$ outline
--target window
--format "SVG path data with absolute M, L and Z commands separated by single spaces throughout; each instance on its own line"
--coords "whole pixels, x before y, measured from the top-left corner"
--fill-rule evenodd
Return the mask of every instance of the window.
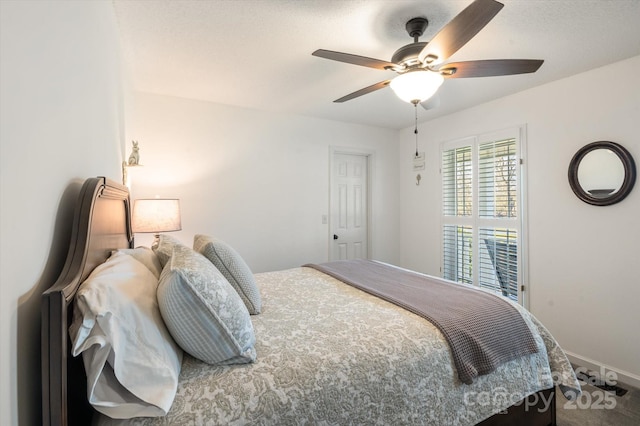
M 501 132 L 477 136 L 443 144 L 441 153 L 442 201 L 442 276 L 447 279 L 482 287 L 523 303 L 523 274 L 522 195 L 523 191 L 522 176 L 522 147 L 521 134 L 524 128 L 516 128 Z

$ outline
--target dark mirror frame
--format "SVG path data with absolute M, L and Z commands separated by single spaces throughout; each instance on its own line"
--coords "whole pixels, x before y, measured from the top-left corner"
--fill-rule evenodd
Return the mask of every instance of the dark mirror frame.
M 571 161 L 569 166 L 568 175 L 570 186 L 577 197 L 586 203 L 598 206 L 605 206 L 617 203 L 623 200 L 631 191 L 635 183 L 636 177 L 636 167 L 632 156 L 625 148 L 615 142 L 605 141 L 598 141 L 586 145 L 576 152 Z M 624 180 L 619 190 L 608 197 L 598 198 L 594 197 L 582 188 L 578 180 L 578 169 L 581 161 L 587 154 L 598 149 L 608 149 L 614 152 L 619 158 L 624 168 Z

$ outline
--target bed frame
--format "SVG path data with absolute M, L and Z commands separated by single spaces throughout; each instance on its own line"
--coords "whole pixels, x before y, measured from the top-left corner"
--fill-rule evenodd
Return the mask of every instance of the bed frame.
M 79 286 L 98 265 L 106 260 L 113 249 L 134 247 L 130 219 L 130 203 L 128 190 L 125 186 L 102 177 L 86 179 L 81 189 L 74 215 L 74 221 L 68 254 L 63 270 L 56 282 L 42 294 L 42 396 L 43 426 L 90 425 L 94 411 L 87 401 L 86 392 L 86 377 L 81 357 L 71 357 L 68 330 L 72 313 L 71 303 Z M 538 407 L 527 404 L 516 404 L 503 413 L 496 414 L 478 425 L 483 426 L 504 426 L 508 425 L 547 426 L 556 424 L 554 388 L 539 392 L 548 401 L 551 396 L 552 405 L 543 408 L 540 397 Z M 534 394 L 529 401 L 536 399 Z
M 54 285 L 42 294 L 42 324 L 41 328 L 42 358 L 42 401 L 43 425 L 60 425 L 91 424 L 92 409 L 86 399 L 86 378 L 80 356 L 76 359 L 70 355 L 70 344 L 68 336 L 68 328 L 72 315 L 71 303 L 80 283 L 84 281 L 97 265 L 105 261 L 113 249 L 122 248 L 129 248 L 133 246 L 133 237 L 130 221 L 130 201 L 127 187 L 102 177 L 86 179 L 81 189 L 74 214 L 74 219 L 68 254 L 62 272 Z

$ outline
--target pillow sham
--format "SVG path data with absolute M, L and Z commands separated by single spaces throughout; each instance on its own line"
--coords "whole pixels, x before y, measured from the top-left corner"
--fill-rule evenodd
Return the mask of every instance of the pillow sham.
M 180 241 L 173 237 L 165 234 L 160 234 L 152 246 L 152 250 L 158 258 L 162 267 L 164 267 L 171 256 L 175 247 L 178 246 L 185 246 Z
M 162 270 L 162 266 L 157 256 L 150 248 L 141 246 L 133 249 L 119 249 L 115 252 L 123 253 L 131 256 L 140 262 L 150 270 L 158 280 Z
M 252 362 L 256 359 L 254 330 L 248 312 L 239 296 L 227 281 L 211 263 L 200 254 L 185 246 L 175 246 L 173 254 L 162 271 L 157 294 L 160 311 L 169 331 L 177 343 L 189 354 L 209 364 L 235 364 Z
M 87 376 L 88 400 L 96 410 L 112 418 L 121 418 L 164 416 L 169 410 L 175 397 L 182 360 L 182 351 L 174 341 L 164 324 L 157 304 L 156 295 L 158 280 L 150 270 L 132 256 L 116 251 L 106 262 L 98 266 L 81 286 L 76 294 L 73 319 L 69 332 L 72 340 L 72 352 L 74 356 L 82 354 Z
M 247 308 L 250 314 L 259 314 L 261 311 L 261 296 L 252 272 L 244 260 L 231 246 L 220 240 L 205 235 L 197 234 L 194 238 L 194 249 L 210 260 L 229 282 L 239 295 Z

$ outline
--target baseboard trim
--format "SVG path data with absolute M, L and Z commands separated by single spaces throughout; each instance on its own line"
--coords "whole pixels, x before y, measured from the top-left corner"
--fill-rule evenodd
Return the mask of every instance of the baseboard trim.
M 623 370 L 618 369 L 585 357 L 566 351 L 565 352 L 570 362 L 575 365 L 582 367 L 594 372 L 602 372 L 613 371 L 617 376 L 617 382 L 631 386 L 640 389 L 640 376 L 634 374 Z

